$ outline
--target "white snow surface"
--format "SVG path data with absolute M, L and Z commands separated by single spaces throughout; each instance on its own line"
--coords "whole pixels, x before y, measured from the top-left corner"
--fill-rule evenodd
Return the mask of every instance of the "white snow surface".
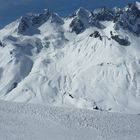
M 137 7 L 140 11 L 140 2 L 137 1 L 136 4 Z
M 101 29 L 94 27 L 90 27 L 77 36 L 74 32 L 70 32 L 69 25 L 72 19 L 72 18 L 64 19 L 64 24 L 58 24 L 49 20 L 40 25 L 37 29 L 41 33 L 36 33 L 32 35 L 25 34 L 27 35 L 18 34 L 17 31 L 20 20 L 15 21 L 0 31 L 0 39 L 4 46 L 5 47 L 0 46 L 0 99 L 5 100 L 28 103 L 68 107 L 73 107 L 89 109 L 97 108 L 100 110 L 105 111 L 129 113 L 140 113 L 140 46 L 139 48 L 140 38 L 127 31 L 121 30 L 118 31 L 114 30 L 114 23 L 110 21 L 101 23 L 107 28 Z M 128 38 L 131 43 L 129 46 L 122 46 L 112 39 L 109 40 L 111 30 L 115 34 Z M 102 36 L 102 40 L 88 36 L 95 31 L 99 31 Z M 32 33 L 31 29 L 28 30 Z
M 69 108 L 62 108 L 50 106 L 32 105 L 30 104 L 16 103 L 0 101 L 0 139 L 3 140 L 133 140 L 139 140 L 140 136 L 140 115 L 133 115 L 113 113 L 86 110 L 78 109 L 80 110 Z

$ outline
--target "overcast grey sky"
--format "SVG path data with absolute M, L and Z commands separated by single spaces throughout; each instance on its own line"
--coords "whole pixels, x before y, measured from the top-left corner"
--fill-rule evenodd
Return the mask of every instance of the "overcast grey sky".
M 91 10 L 97 8 L 105 6 L 111 7 L 115 7 L 115 6 L 119 7 L 123 7 L 128 3 L 134 2 L 135 0 L 0 0 L 0 28 L 7 24 L 23 15 L 30 12 L 37 13 L 43 11 L 43 9 L 47 9 L 48 8 L 51 10 L 56 12 L 62 16 L 65 16 L 70 14 L 75 10 L 80 7 L 84 7 Z M 140 0 L 137 0 L 138 1 Z

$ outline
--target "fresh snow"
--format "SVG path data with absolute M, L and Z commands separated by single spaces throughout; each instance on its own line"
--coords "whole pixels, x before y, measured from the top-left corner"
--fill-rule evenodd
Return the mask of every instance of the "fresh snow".
M 111 113 L 96 111 L 71 109 L 69 108 L 61 108 L 49 106 L 44 106 L 19 103 L 15 103 L 0 101 L 0 139 L 3 140 L 39 140 L 78 140 L 133 140 L 139 140 L 140 136 L 140 115 L 131 115 L 125 114 Z
M 140 11 L 140 2 L 137 1 L 136 4 L 137 7 Z

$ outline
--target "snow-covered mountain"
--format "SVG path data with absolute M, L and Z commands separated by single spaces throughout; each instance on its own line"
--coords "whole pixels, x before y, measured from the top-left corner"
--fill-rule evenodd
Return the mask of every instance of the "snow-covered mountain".
M 48 104 L 57 106 L 74 107 L 110 111 L 135 113 L 140 112 L 140 32 L 140 2 L 135 2 L 121 9 L 117 8 L 109 9 L 105 7 L 92 11 L 82 8 L 80 8 L 67 18 L 62 18 L 59 15 L 48 10 L 44 10 L 41 14 L 28 14 L 9 24 L 0 31 L 0 99 L 20 102 L 35 103 L 46 105 Z

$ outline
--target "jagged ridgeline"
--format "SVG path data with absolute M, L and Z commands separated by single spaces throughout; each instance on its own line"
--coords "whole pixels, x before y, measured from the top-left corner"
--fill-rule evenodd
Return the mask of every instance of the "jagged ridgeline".
M 136 113 L 140 111 L 140 31 L 140 3 L 138 2 L 129 4 L 123 8 L 112 8 L 112 9 L 105 7 L 90 11 L 81 7 L 69 16 L 64 18 L 49 10 L 45 10 L 39 14 L 28 14 L 11 23 L 0 30 L 0 99 L 13 101 L 42 104 L 44 105 L 48 104 L 58 106 L 74 107 L 107 111 L 123 112 Z

